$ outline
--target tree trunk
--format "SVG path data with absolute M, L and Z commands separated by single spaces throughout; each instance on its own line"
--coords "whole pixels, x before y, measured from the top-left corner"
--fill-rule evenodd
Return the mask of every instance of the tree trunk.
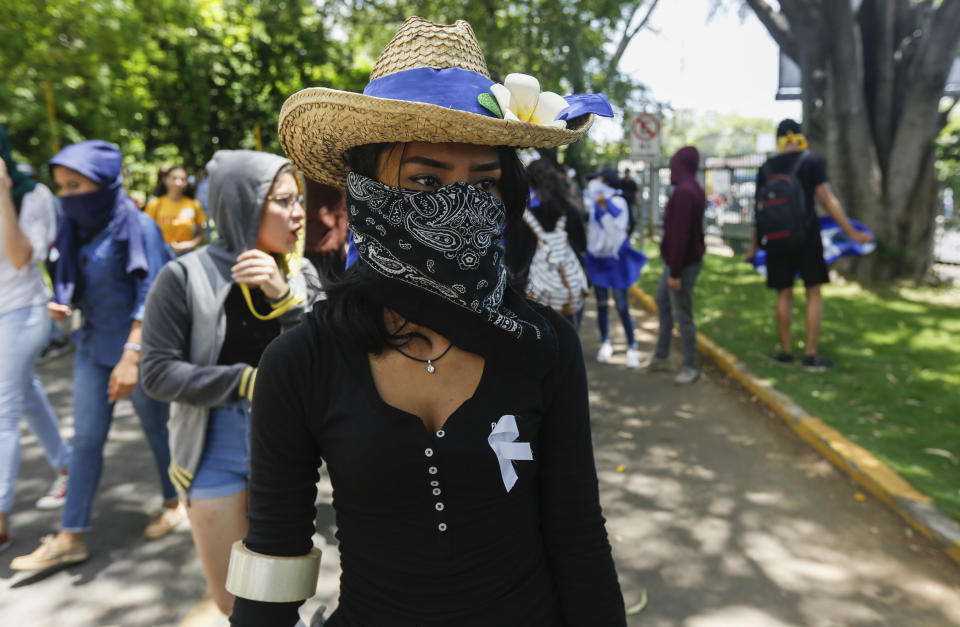
M 766 0 L 745 0 L 783 50 L 796 61 L 802 70 L 804 129 L 812 148 L 823 155 L 827 163 L 832 188 L 848 215 L 868 225 L 878 237 L 878 253 L 841 265 L 862 281 L 878 281 L 898 277 L 921 278 L 933 263 L 933 231 L 936 197 L 933 142 L 945 122 L 937 111 L 946 76 L 960 46 L 960 1 L 863 0 L 856 15 L 849 1 L 780 0 L 777 10 Z

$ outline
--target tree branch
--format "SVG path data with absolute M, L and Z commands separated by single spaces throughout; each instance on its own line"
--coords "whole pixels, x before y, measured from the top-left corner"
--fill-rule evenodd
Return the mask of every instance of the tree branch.
M 798 47 L 795 35 L 787 18 L 781 13 L 774 10 L 766 0 L 745 0 L 763 25 L 785 53 L 793 59 L 798 62 Z
M 652 0 L 648 6 L 645 14 L 635 27 L 631 29 L 630 25 L 633 19 L 644 2 L 640 2 L 634 5 L 629 17 L 625 23 L 624 32 L 618 44 L 616 51 L 607 64 L 607 75 L 610 76 L 616 73 L 621 59 L 631 41 L 639 32 L 643 28 L 647 25 L 659 0 Z

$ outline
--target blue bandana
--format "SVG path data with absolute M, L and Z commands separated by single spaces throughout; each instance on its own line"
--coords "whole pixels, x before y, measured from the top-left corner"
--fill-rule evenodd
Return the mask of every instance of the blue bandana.
M 145 275 L 148 266 L 139 219 L 139 212 L 122 187 L 122 157 L 116 146 L 101 140 L 89 140 L 65 147 L 49 163 L 51 169 L 55 166 L 62 166 L 75 171 L 97 183 L 102 188 L 92 193 L 61 196 L 63 212 L 59 222 L 54 245 L 59 254 L 54 277 L 54 298 L 56 302 L 69 305 L 80 297 L 78 250 L 82 244 L 108 226 L 112 229 L 113 238 L 126 245 L 126 273 L 134 275 Z

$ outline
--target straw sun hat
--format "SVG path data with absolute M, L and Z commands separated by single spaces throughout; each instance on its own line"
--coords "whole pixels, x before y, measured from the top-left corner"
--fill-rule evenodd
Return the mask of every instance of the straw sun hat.
M 510 96 L 505 86 L 492 84 L 483 55 L 470 24 L 461 20 L 452 25 L 439 25 L 418 17 L 408 18 L 377 60 L 363 94 L 323 88 L 307 88 L 287 98 L 279 115 L 279 139 L 292 162 L 314 181 L 344 187 L 348 170 L 344 155 L 353 147 L 372 143 L 445 142 L 522 147 L 556 147 L 577 141 L 592 124 L 592 112 L 607 116 L 609 107 L 602 95 L 571 96 L 561 101 L 553 117 L 540 124 L 520 120 L 532 119 L 529 111 L 519 117 L 508 107 Z M 556 108 L 557 94 L 540 94 L 540 101 L 550 101 Z M 522 75 L 509 75 L 506 84 L 513 76 L 533 83 L 535 92 L 539 89 L 536 80 Z

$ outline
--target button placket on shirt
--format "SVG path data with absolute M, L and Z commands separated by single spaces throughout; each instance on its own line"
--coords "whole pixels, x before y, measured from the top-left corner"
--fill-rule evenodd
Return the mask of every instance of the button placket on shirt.
M 431 494 L 435 497 L 439 497 L 442 492 L 439 486 L 439 480 L 435 479 L 431 479 L 429 483 L 431 487 Z M 431 447 L 428 447 L 423 450 L 425 458 L 432 461 L 436 451 Z M 445 505 L 442 501 L 438 500 L 434 503 L 434 510 L 439 513 L 445 511 Z M 439 472 L 437 465 L 429 465 L 427 469 L 428 474 L 432 476 L 437 476 Z M 445 532 L 448 528 L 447 522 L 441 521 L 436 525 L 439 532 Z M 437 439 L 441 439 L 445 437 L 445 431 L 441 429 L 434 434 Z

